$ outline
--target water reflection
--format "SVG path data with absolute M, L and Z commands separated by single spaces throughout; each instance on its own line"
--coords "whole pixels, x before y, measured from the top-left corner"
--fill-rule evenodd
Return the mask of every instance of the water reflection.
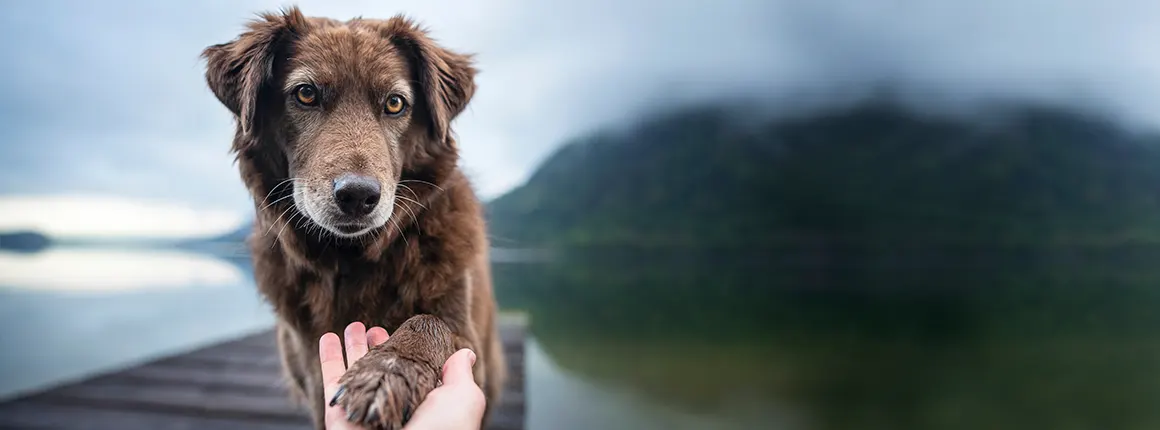
M 149 289 L 166 289 L 193 286 L 235 285 L 246 282 L 247 274 L 238 266 L 212 256 L 165 249 L 123 250 L 92 248 L 51 248 L 43 252 L 29 253 L 0 252 L 0 287 L 11 289 L 26 289 L 39 291 L 82 292 L 107 292 Z
M 111 249 L 51 248 L 44 252 L 28 254 L 0 253 L 0 399 L 103 371 L 267 328 L 273 323 L 269 310 L 256 293 L 247 261 L 165 249 Z
M 630 389 L 624 389 L 591 380 L 581 373 L 576 373 L 560 366 L 546 353 L 536 339 L 530 338 L 526 345 L 527 398 L 530 399 L 527 410 L 527 426 L 531 429 L 648 429 L 695 430 L 716 428 L 719 420 L 712 416 L 703 416 L 654 401 Z M 748 420 L 756 428 L 771 428 L 769 419 L 772 413 L 754 413 L 753 405 L 739 402 L 729 411 L 734 427 Z M 771 405 L 761 405 L 765 409 L 770 409 Z
M 531 313 L 532 331 L 550 366 L 539 371 L 559 380 L 553 368 L 605 395 L 545 395 L 534 391 L 568 390 L 568 385 L 542 386 L 544 375 L 529 374 L 531 415 L 548 424 L 538 428 L 799 428 L 803 429 L 1160 428 L 1160 319 L 1159 269 L 1150 263 L 1160 256 L 1160 250 L 956 250 L 895 253 L 885 265 L 881 256 L 838 251 L 808 263 L 772 254 L 688 254 L 572 253 L 551 264 L 496 265 L 498 295 L 505 306 L 523 307 Z M 633 402 L 617 398 L 640 399 L 650 407 L 621 407 Z M 620 417 L 620 425 L 600 417 Z
M 966 250 L 742 252 L 641 252 L 619 249 L 557 253 L 551 260 L 511 258 L 495 262 L 496 289 L 503 308 L 525 310 L 531 314 L 531 337 L 527 346 L 528 422 L 530 428 L 573 429 L 895 429 L 1160 428 L 1160 312 L 1158 249 L 1012 249 Z M 267 328 L 273 320 L 253 287 L 248 261 L 169 250 L 57 249 L 30 255 L 0 254 L 0 397 Z

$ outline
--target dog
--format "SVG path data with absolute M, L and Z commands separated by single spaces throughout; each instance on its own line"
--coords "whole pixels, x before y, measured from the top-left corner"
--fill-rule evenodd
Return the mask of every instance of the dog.
M 427 394 L 439 384 L 443 362 L 458 348 L 471 348 L 479 356 L 473 372 L 489 406 L 484 421 L 499 398 L 505 370 L 488 258 L 488 243 L 481 205 L 466 176 L 457 168 L 458 148 L 450 124 L 467 106 L 476 90 L 474 57 L 440 47 L 418 23 L 402 15 L 383 20 L 356 18 L 348 21 L 306 16 L 296 7 L 261 14 L 234 40 L 205 47 L 206 81 L 213 94 L 235 116 L 236 128 L 231 150 L 256 208 L 254 231 L 248 239 L 257 287 L 276 313 L 276 334 L 283 367 L 294 396 L 308 404 L 316 428 L 322 429 L 325 411 L 317 342 L 325 332 L 339 332 L 352 320 L 386 328 L 392 337 L 349 368 L 332 403 L 342 405 L 351 421 L 377 428 L 400 429 Z

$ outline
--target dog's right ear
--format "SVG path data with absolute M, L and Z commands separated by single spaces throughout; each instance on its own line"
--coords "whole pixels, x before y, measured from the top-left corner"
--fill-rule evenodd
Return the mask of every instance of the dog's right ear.
M 210 46 L 203 51 L 202 56 L 207 61 L 206 80 L 215 95 L 237 118 L 239 126 L 244 134 L 252 133 L 256 122 L 259 99 L 264 91 L 270 87 L 274 74 L 275 61 L 291 42 L 301 36 L 309 28 L 309 23 L 297 7 L 291 7 L 280 14 L 266 13 L 248 24 L 248 30 L 230 42 Z

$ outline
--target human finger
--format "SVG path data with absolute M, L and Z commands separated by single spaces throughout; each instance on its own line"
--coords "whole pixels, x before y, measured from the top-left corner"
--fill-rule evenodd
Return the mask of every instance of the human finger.
M 326 333 L 320 338 L 319 345 L 319 355 L 321 366 L 321 371 L 324 388 L 325 397 L 329 398 L 333 396 L 338 387 L 338 381 L 345 372 L 346 368 L 343 357 L 342 346 L 341 342 L 335 333 Z
M 347 366 L 353 365 L 354 362 L 366 355 L 368 351 L 367 334 L 366 328 L 364 324 L 356 321 L 349 324 L 344 331 L 344 341 L 346 350 Z
M 389 338 L 389 334 L 384 328 L 380 327 L 373 327 L 367 331 L 367 342 L 370 348 L 381 344 L 386 342 Z
M 445 362 L 443 370 L 443 384 L 431 392 L 420 405 L 404 430 L 463 429 L 478 429 L 486 406 L 486 399 L 481 389 L 475 384 L 471 369 L 475 360 L 475 355 L 470 349 L 460 349 Z
M 465 348 L 456 352 L 444 363 L 442 380 L 444 385 L 452 385 L 466 382 L 475 383 L 472 371 L 472 368 L 476 360 L 476 355 L 472 350 Z

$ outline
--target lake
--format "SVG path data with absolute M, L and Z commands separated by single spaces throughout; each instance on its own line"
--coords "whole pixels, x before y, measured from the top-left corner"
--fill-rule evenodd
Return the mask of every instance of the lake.
M 531 405 L 553 413 L 532 415 L 533 428 L 718 429 L 1129 429 L 1160 428 L 1160 272 L 1160 248 L 1061 249 L 887 249 L 879 246 L 872 252 L 854 249 L 784 251 L 628 252 L 621 250 L 590 250 L 562 255 L 551 265 L 496 265 L 498 295 L 504 304 L 529 310 L 533 333 L 552 370 L 532 376 Z M 558 377 L 560 384 L 543 382 Z
M 531 318 L 526 361 L 529 428 L 536 429 L 1101 429 L 1160 428 L 1160 276 L 1160 249 L 1036 250 L 905 250 L 893 253 L 754 251 L 649 252 L 621 250 L 564 251 L 550 261 L 505 260 L 494 265 L 497 293 L 503 308 L 528 312 Z M 32 254 L 0 253 L 0 397 L 261 330 L 273 323 L 267 307 L 256 294 L 246 260 L 177 251 L 55 248 Z

